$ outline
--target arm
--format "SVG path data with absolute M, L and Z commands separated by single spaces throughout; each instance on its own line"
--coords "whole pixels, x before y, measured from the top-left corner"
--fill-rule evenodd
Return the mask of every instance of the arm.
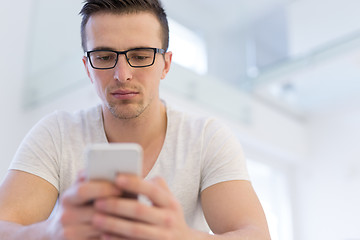
M 48 218 L 52 211 L 58 196 L 58 191 L 49 183 L 41 178 L 31 174 L 19 171 L 10 171 L 0 189 L 0 239 L 5 240 L 15 240 L 20 239 L 37 240 L 74 239 L 78 240 L 85 239 L 99 239 L 100 233 L 92 225 L 91 220 L 94 213 L 94 206 L 87 204 L 91 201 L 97 198 L 112 197 L 117 196 L 121 193 L 114 185 L 108 182 L 86 182 L 81 176 L 73 186 L 66 191 L 60 199 L 60 205 L 58 210 L 54 216 L 50 219 Z
M 218 234 L 215 239 L 232 239 L 236 240 L 241 239 L 256 239 L 269 240 L 270 236 L 268 230 L 266 219 L 260 203 L 249 181 L 228 181 L 226 182 L 218 183 L 204 190 L 201 195 L 202 206 L 206 220 L 214 234 Z
M 11 170 L 8 173 L 3 183 L 0 188 L 0 239 L 30 239 L 31 236 L 34 239 L 40 239 L 40 233 L 42 233 L 44 228 L 40 224 L 36 224 L 29 228 L 30 234 L 23 235 L 22 230 L 26 224 L 28 226 L 35 223 L 43 221 L 48 218 L 56 202 L 58 194 L 56 188 L 46 181 L 41 178 L 31 174 L 20 171 Z

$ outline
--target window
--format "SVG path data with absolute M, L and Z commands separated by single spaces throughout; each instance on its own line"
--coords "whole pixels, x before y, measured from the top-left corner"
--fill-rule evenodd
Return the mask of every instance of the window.
M 202 75 L 207 73 L 207 57 L 206 46 L 205 42 L 199 35 L 180 24 L 169 18 L 170 38 L 170 43 L 169 50 L 173 52 L 173 61 L 178 64 L 194 71 L 197 73 Z
M 290 196 L 288 189 L 288 181 L 285 172 L 272 166 L 251 160 L 248 160 L 248 167 L 252 183 L 257 193 L 265 212 L 267 219 L 272 240 L 293 240 L 292 223 L 292 218 Z

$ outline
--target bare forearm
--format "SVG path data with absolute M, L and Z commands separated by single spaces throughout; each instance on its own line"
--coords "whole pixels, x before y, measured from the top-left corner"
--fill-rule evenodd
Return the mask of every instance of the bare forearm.
M 271 240 L 271 238 L 268 231 L 267 230 L 263 230 L 253 227 L 245 227 L 247 228 L 240 229 L 236 231 L 229 232 L 222 234 L 215 234 L 213 235 L 202 232 L 194 232 L 197 240 L 246 240 Z
M 30 240 L 45 240 L 50 239 L 45 236 L 46 222 L 42 222 L 27 226 L 25 226 L 18 224 L 12 222 L 0 221 L 0 239 L 3 240 L 21 240 L 25 239 Z

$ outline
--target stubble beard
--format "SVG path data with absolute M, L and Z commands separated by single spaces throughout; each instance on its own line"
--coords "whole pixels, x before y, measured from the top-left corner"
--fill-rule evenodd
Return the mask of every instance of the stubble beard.
M 130 119 L 134 119 L 140 116 L 145 110 L 148 106 L 150 104 L 145 105 L 142 100 L 142 102 L 134 104 L 135 103 L 127 103 L 124 100 L 122 104 L 111 102 L 107 104 L 107 108 L 108 108 L 110 112 L 115 118 L 125 120 Z M 128 105 L 136 105 L 133 107 Z

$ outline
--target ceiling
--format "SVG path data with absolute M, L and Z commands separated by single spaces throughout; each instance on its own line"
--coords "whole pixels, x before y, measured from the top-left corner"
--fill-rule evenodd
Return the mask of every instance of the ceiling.
M 206 31 L 234 31 L 234 29 L 246 29 L 249 25 L 277 6 L 282 6 L 286 9 L 289 38 L 290 53 L 287 59 L 268 68 L 264 71 L 260 71 L 253 81 L 253 92 L 254 96 L 273 106 L 290 114 L 302 117 L 306 116 L 315 115 L 323 111 L 327 111 L 336 105 L 349 104 L 360 94 L 360 15 L 357 10 L 360 9 L 360 1 L 354 0 L 343 1 L 339 0 L 330 1 L 320 0 L 256 0 L 252 1 L 244 0 L 225 0 L 221 1 L 213 0 L 162 0 L 169 15 L 186 26 L 196 29 L 200 28 Z
M 233 28 L 241 29 L 259 17 L 267 13 L 271 9 L 278 5 L 288 4 L 296 0 L 251 0 L 253 1 L 245 0 L 224 0 L 220 1 L 216 0 L 184 0 L 180 1 L 176 0 L 162 0 L 169 15 L 179 21 L 184 25 L 201 27 L 203 29 L 235 29 Z

